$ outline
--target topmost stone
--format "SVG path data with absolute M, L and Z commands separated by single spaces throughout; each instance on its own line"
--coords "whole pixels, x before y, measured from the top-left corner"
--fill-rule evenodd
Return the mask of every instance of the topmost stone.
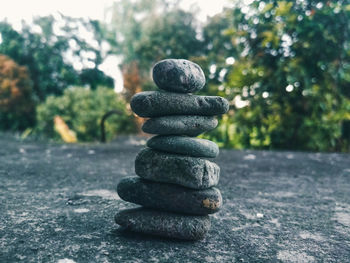
M 158 62 L 153 68 L 153 79 L 157 86 L 161 89 L 172 92 L 186 93 L 190 93 L 198 91 L 204 87 L 205 83 L 205 76 L 201 68 L 196 64 L 190 61 L 182 59 L 168 59 Z

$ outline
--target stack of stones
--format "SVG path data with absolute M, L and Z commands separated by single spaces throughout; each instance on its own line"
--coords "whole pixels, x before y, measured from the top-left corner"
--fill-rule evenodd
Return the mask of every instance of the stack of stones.
M 125 178 L 120 181 L 116 190 L 122 199 L 143 206 L 139 208 L 120 211 L 115 216 L 116 223 L 132 231 L 174 238 L 193 240 L 202 239 L 210 228 L 210 219 L 208 215 L 217 212 L 222 205 L 222 197 L 220 191 L 214 187 L 218 184 L 220 169 L 217 165 L 206 159 L 218 156 L 219 150 L 216 144 L 208 140 L 192 138 L 202 133 L 214 129 L 218 123 L 214 115 L 222 114 L 227 112 L 229 105 L 227 100 L 221 97 L 213 96 L 201 96 L 189 94 L 200 90 L 205 85 L 205 75 L 198 65 L 189 61 L 180 59 L 167 59 L 156 64 L 153 69 L 153 80 L 162 91 L 153 91 L 137 93 L 131 100 L 131 108 L 138 116 L 149 118 L 142 127 L 143 132 L 157 135 L 148 140 L 147 147 L 137 155 L 135 163 L 135 171 L 138 176 Z

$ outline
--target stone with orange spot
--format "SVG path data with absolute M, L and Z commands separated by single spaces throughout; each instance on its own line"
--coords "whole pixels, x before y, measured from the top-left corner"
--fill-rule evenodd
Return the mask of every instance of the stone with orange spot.
M 119 183 L 117 189 L 118 194 L 123 200 L 144 206 L 144 207 L 173 212 L 183 213 L 197 215 L 204 215 L 216 213 L 222 207 L 222 197 L 220 192 L 217 188 L 213 187 L 207 189 L 199 190 L 192 189 L 173 184 L 154 182 L 137 177 L 128 177 L 122 179 Z

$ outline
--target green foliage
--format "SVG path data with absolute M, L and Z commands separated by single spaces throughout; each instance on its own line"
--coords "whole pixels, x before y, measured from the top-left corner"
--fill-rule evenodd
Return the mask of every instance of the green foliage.
M 32 83 L 30 79 L 26 68 L 15 63 L 13 60 L 6 56 L 0 54 L 0 130 L 23 130 L 26 128 L 34 125 L 34 117 L 35 113 L 34 104 L 32 97 Z
M 93 90 L 102 85 L 112 87 L 113 81 L 97 69 L 106 56 L 111 53 L 121 56 L 125 90 L 124 96 L 126 100 L 139 91 L 156 89 L 150 77 L 150 70 L 155 62 L 165 58 L 183 58 L 192 60 L 202 66 L 207 77 L 207 85 L 200 93 L 227 97 L 230 101 L 230 111 L 219 119 L 220 124 L 217 129 L 202 136 L 217 142 L 220 146 L 242 148 L 305 150 L 322 151 L 350 151 L 350 5 L 345 1 L 281 0 L 234 1 L 234 6 L 213 17 L 203 27 L 196 19 L 195 11 L 188 12 L 180 9 L 178 1 L 156 0 L 118 0 L 110 10 L 112 19 L 110 25 L 101 25 L 99 22 L 63 17 L 60 25 L 52 16 L 36 19 L 33 26 L 24 25 L 22 32 L 15 31 L 7 23 L 0 23 L 0 53 L 6 54 L 19 64 L 27 66 L 33 83 L 33 93 L 38 101 L 48 100 L 38 108 L 38 130 L 53 136 L 52 118 L 59 114 L 77 134 L 80 140 L 96 140 L 99 136 L 98 122 L 104 112 L 116 108 L 125 109 L 125 103 L 112 91 Z M 109 123 L 112 131 L 131 131 L 130 116 L 126 113 Z M 66 61 L 66 56 L 73 56 L 84 67 L 79 71 Z M 78 34 L 84 28 L 93 34 L 94 41 L 89 43 Z M 90 89 L 69 89 L 60 97 L 46 97 L 50 95 L 61 95 L 66 88 L 73 85 L 88 85 Z M 110 53 L 102 51 L 107 40 L 111 46 Z
M 20 65 L 24 65 L 28 69 L 30 78 L 32 85 L 32 94 L 26 98 L 34 99 L 30 101 L 36 104 L 43 101 L 50 95 L 61 95 L 65 89 L 73 85 L 85 85 L 95 90 L 98 85 L 106 86 L 113 88 L 114 84 L 112 79 L 99 70 L 98 66 L 103 62 L 104 56 L 101 51 L 103 43 L 107 43 L 103 38 L 104 30 L 97 21 L 78 19 L 62 16 L 58 17 L 48 16 L 36 18 L 31 25 L 23 23 L 21 31 L 14 30 L 11 25 L 5 22 L 0 22 L 0 34 L 1 38 L 0 49 L 0 53 L 5 54 L 10 57 Z M 19 101 L 6 116 L 12 115 L 10 119 L 2 117 L 2 124 L 0 130 L 9 127 L 17 127 L 21 129 L 32 126 L 35 121 L 35 112 L 33 107 Z M 84 30 L 93 33 L 93 39 L 88 41 L 79 33 Z M 26 114 L 22 116 L 18 113 L 24 106 L 28 107 Z M 82 65 L 82 69 L 77 69 L 73 67 L 73 59 L 75 63 Z
M 80 74 L 80 83 L 83 84 L 87 85 L 93 90 L 97 88 L 99 86 L 103 86 L 111 88 L 114 86 L 114 82 L 112 78 L 108 76 L 105 75 L 102 71 L 97 68 L 94 68 L 90 69 L 83 69 Z
M 224 72 L 227 68 L 226 59 L 229 58 L 238 57 L 239 55 L 238 51 L 235 45 L 233 44 L 231 34 L 230 36 L 229 31 L 232 26 L 231 14 L 227 10 L 211 18 L 207 24 L 203 27 L 203 58 L 201 61 L 197 61 L 203 68 L 204 72 L 207 77 L 207 82 L 208 84 L 203 91 L 204 94 L 208 94 L 217 95 L 219 91 L 222 97 L 224 94 L 217 88 L 223 83 L 224 79 L 220 74 L 220 72 Z
M 101 51 L 103 29 L 97 21 L 78 19 L 62 16 L 58 19 L 51 16 L 36 18 L 31 25 L 23 23 L 21 32 L 17 32 L 7 22 L 0 22 L 0 33 L 2 41 L 0 44 L 0 53 L 7 55 L 17 62 L 18 64 L 27 66 L 33 83 L 33 93 L 36 99 L 43 102 L 48 95 L 61 95 L 65 89 L 71 85 L 89 85 L 93 90 L 98 85 L 102 85 L 113 87 L 113 83 L 112 79 L 104 75 L 97 67 L 103 62 L 103 57 Z M 94 37 L 94 45 L 87 41 L 78 33 L 83 30 L 92 32 Z M 74 68 L 71 62 L 67 62 L 67 56 L 74 57 L 76 63 L 81 63 L 85 68 L 81 71 Z
M 34 94 L 38 100 L 43 100 L 47 94 L 61 94 L 68 84 L 77 82 L 77 76 L 72 66 L 66 65 L 63 60 L 61 51 L 68 48 L 68 43 L 61 41 L 55 44 L 48 44 L 48 40 L 43 35 L 31 33 L 29 28 L 24 29 L 23 34 L 16 31 L 8 24 L 4 23 L 0 23 L 0 31 L 3 41 L 0 46 L 0 52 L 9 56 L 21 65 L 26 65 L 29 69 L 31 78 L 33 82 L 33 90 Z
M 55 133 L 53 120 L 56 115 L 60 116 L 66 123 L 70 129 L 76 132 L 79 141 L 96 141 L 100 139 L 100 124 L 102 116 L 107 112 L 111 110 L 120 110 L 124 115 L 113 115 L 106 120 L 105 124 L 107 139 L 110 139 L 117 134 L 122 133 L 130 133 L 136 131 L 130 114 L 126 109 L 126 104 L 122 98 L 111 89 L 103 87 L 99 87 L 95 90 L 91 90 L 86 88 L 77 87 L 64 90 L 63 96 L 49 96 L 44 103 L 40 104 L 37 108 L 37 114 L 38 126 L 36 130 L 38 133 L 42 133 L 51 138 L 59 138 Z
M 349 134 L 346 134 L 346 126 L 350 119 L 350 102 L 349 98 L 350 76 L 350 13 L 342 1 L 254 1 L 248 6 L 238 6 L 231 10 L 226 10 L 224 15 L 230 17 L 228 27 L 221 30 L 225 39 L 229 33 L 233 47 L 231 55 L 236 61 L 232 66 L 226 65 L 220 77 L 214 76 L 210 86 L 220 89 L 232 102 L 230 113 L 219 122 L 222 127 L 228 127 L 227 133 L 220 133 L 220 128 L 209 136 L 225 145 L 243 148 L 258 148 L 326 151 L 339 150 L 349 150 Z M 217 55 L 218 65 L 223 65 L 222 56 Z M 215 53 L 209 55 L 216 64 Z M 210 24 L 205 29 L 210 30 L 214 26 Z M 214 18 L 210 23 L 218 24 Z M 218 46 L 224 48 L 224 44 Z

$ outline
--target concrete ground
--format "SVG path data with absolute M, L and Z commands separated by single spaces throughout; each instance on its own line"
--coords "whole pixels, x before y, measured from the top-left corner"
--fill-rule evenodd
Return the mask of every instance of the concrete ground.
M 350 262 L 350 154 L 344 154 L 222 150 L 216 161 L 221 167 L 220 187 L 224 200 L 224 208 L 212 217 L 212 227 L 207 238 L 198 242 L 187 242 L 140 235 L 121 231 L 112 218 L 119 209 L 135 206 L 119 199 L 115 189 L 120 178 L 134 174 L 133 164 L 136 154 L 143 146 L 144 140 L 133 137 L 123 137 L 110 144 L 76 145 L 51 144 L 40 142 L 22 142 L 9 135 L 0 135 L 0 262 L 57 262 L 61 263 L 84 262 Z

